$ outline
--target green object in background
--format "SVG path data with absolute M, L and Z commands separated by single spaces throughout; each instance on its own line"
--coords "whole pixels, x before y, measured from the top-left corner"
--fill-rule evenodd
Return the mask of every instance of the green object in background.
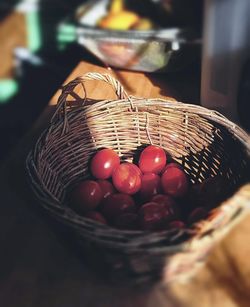
M 38 51 L 41 47 L 42 42 L 41 41 L 41 30 L 40 15 L 39 17 L 40 11 L 40 0 L 22 0 L 17 4 L 15 9 L 19 12 L 24 14 L 25 16 L 26 23 L 27 39 L 27 45 L 28 49 L 32 52 L 34 52 Z
M 62 24 L 58 27 L 58 31 L 57 38 L 58 42 L 62 42 L 66 43 L 69 42 L 74 42 L 76 39 L 76 29 L 74 25 L 68 24 Z
M 18 91 L 19 86 L 17 81 L 13 79 L 3 79 L 1 80 L 0 81 L 0 104 L 2 104 L 7 103 L 9 99 L 13 97 Z
M 39 16 L 38 11 L 31 11 L 26 13 L 27 34 L 28 40 L 28 47 L 31 52 L 35 52 L 39 50 L 41 46 L 41 36 L 40 29 Z
M 65 24 L 61 24 L 58 28 L 57 35 L 58 48 L 59 50 L 63 50 L 66 46 L 68 44 L 76 41 L 77 38 L 76 33 L 76 28 L 75 26 L 70 24 L 64 23 Z

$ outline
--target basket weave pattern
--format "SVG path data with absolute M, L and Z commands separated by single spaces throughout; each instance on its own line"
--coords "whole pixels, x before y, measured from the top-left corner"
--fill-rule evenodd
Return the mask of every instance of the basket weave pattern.
M 27 159 L 27 168 L 32 187 L 36 194 L 41 205 L 51 214 L 74 230 L 82 247 L 96 255 L 101 253 L 102 259 L 114 269 L 138 276 L 164 275 L 166 282 L 190 274 L 201 262 L 217 240 L 224 236 L 239 219 L 247 212 L 246 208 L 250 205 L 249 163 L 250 149 L 249 137 L 243 130 L 217 112 L 198 106 L 160 99 L 146 99 L 129 96 L 118 81 L 109 76 L 96 73 L 89 73 L 64 85 L 55 113 L 47 130 L 43 132 Z M 197 183 L 219 174 L 226 178 L 231 189 L 238 192 L 212 211 L 208 219 L 199 223 L 193 229 L 175 230 L 153 233 L 138 231 L 123 231 L 99 224 L 78 215 L 67 206 L 67 192 L 77 182 L 88 177 L 88 163 L 96 150 L 106 147 L 115 149 L 123 161 L 132 161 L 133 156 L 146 144 L 153 144 L 162 147 L 177 161 L 182 164 L 192 183 Z M 86 97 L 85 83 L 92 80 L 104 81 L 113 87 L 118 99 L 101 101 L 91 104 Z M 75 88 L 80 85 L 84 88 L 85 97 L 81 98 L 75 92 Z M 68 101 L 70 96 L 75 99 L 75 104 Z

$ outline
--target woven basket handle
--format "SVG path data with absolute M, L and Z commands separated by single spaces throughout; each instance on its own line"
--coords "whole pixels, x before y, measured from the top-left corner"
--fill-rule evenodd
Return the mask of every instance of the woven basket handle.
M 115 93 L 118 99 L 128 99 L 130 100 L 129 96 L 124 89 L 120 82 L 108 74 L 92 73 L 87 73 L 84 75 L 76 78 L 68 83 L 62 87 L 62 92 L 58 99 L 55 113 L 54 114 L 51 119 L 51 124 L 57 116 L 63 116 L 66 122 L 67 114 L 67 105 L 68 103 L 67 98 L 69 95 L 75 99 L 76 101 L 80 101 L 83 106 L 85 102 L 87 97 L 86 90 L 84 84 L 87 81 L 101 81 L 105 82 L 113 87 Z M 74 91 L 77 85 L 81 84 L 83 88 L 85 95 L 83 99 Z

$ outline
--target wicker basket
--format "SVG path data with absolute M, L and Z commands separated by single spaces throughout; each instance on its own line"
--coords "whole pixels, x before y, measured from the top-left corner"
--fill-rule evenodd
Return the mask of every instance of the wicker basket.
M 250 203 L 249 164 L 250 148 L 249 137 L 243 130 L 217 112 L 198 106 L 168 100 L 136 98 L 128 95 L 118 81 L 105 74 L 89 73 L 70 82 L 64 86 L 54 115 L 47 130 L 43 132 L 27 158 L 26 164 L 31 184 L 40 204 L 54 217 L 68 226 L 76 236 L 83 251 L 99 262 L 105 263 L 105 267 L 124 276 L 133 276 L 135 281 L 161 277 L 167 282 L 192 275 L 201 264 L 210 250 L 248 210 Z M 219 174 L 228 179 L 234 194 L 211 211 L 208 219 L 197 224 L 192 229 L 170 230 L 161 232 L 125 231 L 102 225 L 78 215 L 67 206 L 66 191 L 78 181 L 88 176 L 88 162 L 97 149 L 105 147 L 113 148 L 120 156 L 122 160 L 130 161 L 139 148 L 147 143 L 160 146 L 167 150 L 175 160 L 181 163 L 193 183 L 201 182 L 205 179 Z M 118 97 L 118 100 L 92 101 L 86 98 L 85 82 L 92 80 L 104 81 L 113 87 Z M 81 99 L 75 92 L 75 88 L 79 85 L 83 86 L 85 97 Z

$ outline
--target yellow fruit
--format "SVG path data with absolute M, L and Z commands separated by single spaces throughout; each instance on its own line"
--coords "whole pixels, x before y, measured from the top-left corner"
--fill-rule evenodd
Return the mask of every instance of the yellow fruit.
M 133 12 L 127 11 L 122 11 L 114 14 L 110 14 L 106 16 L 99 21 L 98 26 L 105 29 L 120 30 L 127 30 L 129 29 L 135 24 L 139 21 L 139 16 Z
M 117 13 L 123 10 L 124 9 L 124 5 L 123 0 L 112 0 L 110 5 L 110 9 L 109 12 L 113 14 L 113 13 Z
M 141 18 L 133 27 L 133 29 L 140 30 L 148 30 L 153 29 L 153 24 L 149 19 L 145 18 Z

